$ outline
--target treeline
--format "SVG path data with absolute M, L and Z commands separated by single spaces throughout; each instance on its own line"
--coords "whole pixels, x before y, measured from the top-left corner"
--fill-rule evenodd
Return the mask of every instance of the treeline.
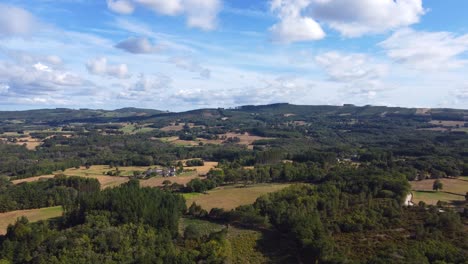
M 402 207 L 399 198 L 385 198 L 380 195 L 386 190 L 381 187 L 371 191 L 373 183 L 384 187 L 385 182 L 372 181 L 360 192 L 335 179 L 315 186 L 307 184 L 294 185 L 277 192 L 260 197 L 253 205 L 242 206 L 230 211 L 214 208 L 209 213 L 194 203 L 189 207 L 188 213 L 194 217 L 241 226 L 245 228 L 271 228 L 281 233 L 283 242 L 294 247 L 288 248 L 288 253 L 297 257 L 299 263 L 463 263 L 468 257 L 468 240 L 460 215 L 449 208 L 427 207 L 423 204 L 408 208 Z
M 0 263 L 181 263 L 223 263 L 230 254 L 230 246 L 226 239 L 225 231 L 214 233 L 206 237 L 201 237 L 187 227 L 182 237 L 178 232 L 179 217 L 185 212 L 185 200 L 181 196 L 153 188 L 140 188 L 137 181 L 131 181 L 122 186 L 83 196 L 71 207 L 67 209 L 64 220 L 58 223 L 42 222 L 31 224 L 24 218 L 9 226 L 7 234 L 0 238 Z
M 54 206 L 61 205 L 65 207 L 69 206 L 78 198 L 83 195 L 99 192 L 100 188 L 100 184 L 96 179 L 77 177 L 70 177 L 61 176 L 51 179 L 27 183 L 27 182 L 16 185 L 13 184 L 4 178 L 0 178 L 0 212 L 5 212 L 17 210 L 31 209 Z

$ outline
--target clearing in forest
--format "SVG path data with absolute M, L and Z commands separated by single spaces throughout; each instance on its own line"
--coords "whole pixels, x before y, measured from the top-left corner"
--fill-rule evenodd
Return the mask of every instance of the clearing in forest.
M 27 217 L 30 222 L 35 222 L 52 218 L 62 216 L 63 210 L 62 206 L 54 206 L 56 207 L 51 207 L 36 209 L 25 210 L 21 210 L 3 213 L 0 213 L 0 235 L 4 235 L 6 232 L 9 224 L 14 224 L 18 218 L 23 216 Z
M 193 195 L 191 197 L 187 197 L 187 205 L 190 206 L 194 202 L 199 205 L 205 210 L 209 211 L 213 208 L 222 208 L 226 210 L 230 210 L 242 205 L 246 205 L 254 203 L 256 199 L 262 195 L 280 190 L 286 187 L 290 186 L 290 184 L 259 184 L 255 185 L 249 185 L 244 187 L 243 185 L 227 186 L 219 187 L 209 191 L 205 194 Z
M 453 205 L 465 201 L 465 195 L 468 190 L 468 177 L 461 177 L 457 178 L 448 178 L 440 179 L 443 185 L 443 189 L 438 191 L 433 191 L 432 187 L 435 180 L 431 179 L 419 181 L 415 181 L 411 182 L 411 184 L 413 195 L 413 203 L 416 204 L 420 201 L 424 201 L 426 203 L 435 205 L 439 201 L 447 202 Z

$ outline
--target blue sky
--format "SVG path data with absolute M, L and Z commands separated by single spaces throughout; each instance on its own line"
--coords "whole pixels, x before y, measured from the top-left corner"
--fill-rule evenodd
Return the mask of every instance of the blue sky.
M 208 107 L 228 107 L 241 105 L 286 102 L 297 104 L 324 104 L 339 105 L 345 103 L 416 107 L 439 107 L 468 108 L 468 17 L 464 14 L 468 8 L 468 1 L 412 0 L 274 0 L 268 1 L 228 0 L 3 0 L 0 4 L 0 110 L 66 107 L 112 109 L 131 106 L 176 111 Z

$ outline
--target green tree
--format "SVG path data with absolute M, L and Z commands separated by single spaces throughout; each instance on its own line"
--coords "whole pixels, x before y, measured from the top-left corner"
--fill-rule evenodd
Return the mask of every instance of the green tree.
M 433 190 L 438 191 L 443 189 L 443 185 L 441 181 L 437 179 L 437 180 L 434 181 L 433 186 Z

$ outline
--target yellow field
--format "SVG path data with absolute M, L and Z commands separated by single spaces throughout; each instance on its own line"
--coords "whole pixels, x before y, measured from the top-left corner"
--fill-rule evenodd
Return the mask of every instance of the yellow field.
M 63 209 L 60 205 L 55 207 L 51 207 L 38 209 L 24 210 L 15 211 L 4 213 L 0 213 L 0 235 L 4 235 L 6 232 L 9 224 L 14 224 L 17 218 L 24 216 L 28 218 L 30 222 L 36 222 L 41 220 L 45 220 L 56 217 L 62 216 Z
M 62 172 L 56 172 L 56 174 L 63 174 L 67 176 L 76 176 L 93 178 L 97 179 L 100 183 L 103 189 L 117 186 L 129 181 L 129 179 L 127 176 L 133 175 L 133 171 L 145 171 L 150 167 L 131 167 L 133 166 L 125 167 L 118 167 L 121 172 L 121 176 L 109 176 L 102 174 L 110 170 L 115 170 L 115 168 L 110 168 L 106 165 L 95 165 L 87 169 L 83 166 L 77 169 L 73 168 L 68 169 Z M 15 184 L 18 184 L 24 182 L 31 182 L 36 181 L 42 179 L 53 178 L 55 175 L 43 175 L 41 176 L 34 177 L 23 179 L 15 180 L 11 181 Z
M 185 165 L 186 160 L 182 160 L 184 167 L 185 170 L 196 170 L 198 174 L 199 175 L 203 176 L 207 174 L 211 169 L 215 168 L 218 164 L 218 162 L 212 162 L 204 161 L 204 166 L 196 166 L 192 167 L 186 166 Z
M 413 203 L 417 204 L 419 201 L 423 201 L 428 204 L 432 204 L 435 205 L 439 200 L 453 204 L 458 202 L 459 203 L 464 201 L 466 192 L 468 192 L 468 177 L 460 177 L 456 179 L 440 179 L 443 185 L 443 189 L 437 192 L 432 190 L 432 187 L 435 180 L 434 179 L 419 181 L 415 181 L 411 182 L 411 184 L 413 195 Z
M 246 205 L 254 203 L 257 198 L 264 194 L 265 194 L 277 191 L 289 186 L 291 184 L 259 184 L 245 187 L 239 186 L 233 186 L 219 187 L 213 190 L 207 192 L 207 194 L 202 194 L 190 197 L 187 200 L 187 205 L 190 206 L 194 202 L 201 206 L 205 210 L 209 211 L 213 208 L 222 208 L 226 210 L 230 210 L 242 205 Z
M 184 185 L 196 178 L 203 179 L 203 177 L 201 177 L 194 173 L 193 173 L 186 176 L 166 177 L 153 177 L 149 179 L 145 180 L 140 180 L 140 186 L 145 187 L 158 187 L 163 186 L 163 182 L 168 179 L 171 183 L 176 183 Z
M 12 183 L 15 184 L 19 184 L 25 182 L 32 182 L 37 181 L 43 179 L 48 179 L 53 178 L 56 176 L 54 175 L 41 175 L 43 176 L 32 177 L 23 179 L 13 180 Z
M 35 150 L 36 148 L 37 147 L 43 143 L 41 140 L 33 138 L 32 137 L 28 135 L 27 137 L 17 137 L 17 142 L 11 142 L 6 140 L 8 139 L 0 137 L 0 140 L 4 141 L 8 144 L 23 145 L 25 145 L 27 149 L 31 150 Z M 6 136 L 9 135 L 5 133 L 4 135 Z
M 100 182 L 102 189 L 118 186 L 129 181 L 129 176 L 133 176 L 133 172 L 136 171 L 143 172 L 151 168 L 158 167 L 156 166 L 136 166 L 118 167 L 121 173 L 120 176 L 108 176 L 102 174 L 108 171 L 113 171 L 117 170 L 106 165 L 94 165 L 87 169 L 83 166 L 77 169 L 73 167 L 62 172 L 56 172 L 56 174 L 62 173 L 67 176 L 74 176 L 94 178 Z M 156 187 L 163 186 L 163 181 L 170 179 L 171 183 L 186 184 L 191 180 L 207 174 L 210 169 L 215 167 L 219 164 L 216 162 L 205 162 L 205 166 L 193 167 L 183 167 L 187 170 L 194 170 L 194 172 L 185 172 L 175 177 L 163 178 L 165 177 L 153 177 L 147 180 L 139 180 L 142 187 Z M 44 175 L 23 179 L 13 180 L 12 183 L 17 184 L 25 182 L 31 182 L 55 177 L 53 175 Z

